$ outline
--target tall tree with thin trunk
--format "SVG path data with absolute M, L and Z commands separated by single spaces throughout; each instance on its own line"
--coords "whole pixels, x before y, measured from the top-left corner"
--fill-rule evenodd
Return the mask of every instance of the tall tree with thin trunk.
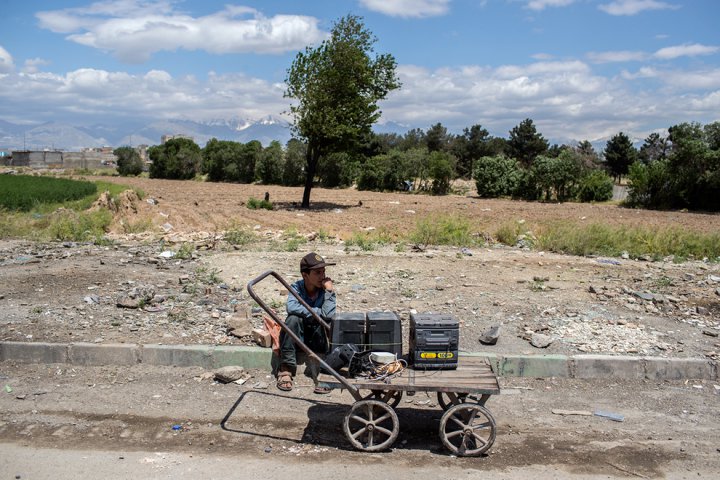
M 372 124 L 378 120 L 381 114 L 377 103 L 386 97 L 389 92 L 401 86 L 395 73 L 396 61 L 391 54 L 375 55 L 373 46 L 377 40 L 358 16 L 349 15 L 340 19 L 333 27 L 330 37 L 315 48 L 307 47 L 304 52 L 299 52 L 287 72 L 285 97 L 297 100 L 289 107 L 293 120 L 293 134 L 307 143 L 305 187 L 301 207 L 308 208 L 310 204 L 310 195 L 320 158 L 330 153 L 344 151 L 349 153 L 358 148 L 358 143 L 370 133 Z

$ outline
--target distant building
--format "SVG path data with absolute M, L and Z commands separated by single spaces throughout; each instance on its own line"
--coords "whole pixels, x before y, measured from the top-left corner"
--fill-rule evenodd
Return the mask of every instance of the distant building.
M 6 164 L 10 166 L 24 166 L 32 168 L 56 168 L 93 169 L 100 168 L 104 166 L 112 166 L 116 165 L 117 158 L 112 152 L 108 153 L 104 151 L 93 151 L 67 152 L 46 150 L 40 151 L 34 151 L 25 150 L 21 151 L 13 151 L 11 160 Z
M 182 134 L 167 134 L 161 136 L 161 144 L 165 144 L 167 141 L 175 139 L 188 139 L 194 141 L 194 138 L 190 136 Z

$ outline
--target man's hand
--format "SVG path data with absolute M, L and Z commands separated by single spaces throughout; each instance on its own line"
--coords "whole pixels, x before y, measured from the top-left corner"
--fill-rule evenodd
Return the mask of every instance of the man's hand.
M 331 278 L 327 277 L 325 277 L 322 281 L 322 285 L 325 291 L 333 291 L 333 282 Z

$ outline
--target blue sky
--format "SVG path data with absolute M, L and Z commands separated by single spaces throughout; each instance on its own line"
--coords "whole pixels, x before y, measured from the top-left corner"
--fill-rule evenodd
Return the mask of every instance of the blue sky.
M 258 119 L 268 116 L 282 117 L 289 104 L 283 96 L 285 73 L 299 49 L 322 42 L 336 20 L 349 13 L 363 16 L 366 26 L 378 37 L 377 52 L 394 54 L 403 87 L 381 103 L 383 121 L 426 129 L 439 121 L 455 134 L 477 123 L 502 138 L 525 118 L 532 118 L 540 132 L 551 141 L 604 140 L 622 130 L 637 139 L 687 120 L 706 124 L 720 119 L 720 2 L 716 0 L 355 0 L 255 1 L 107 0 L 98 2 L 75 0 L 4 0 L 0 6 L 0 119 L 15 123 L 63 122 L 78 126 L 176 118 L 206 121 L 231 118 Z

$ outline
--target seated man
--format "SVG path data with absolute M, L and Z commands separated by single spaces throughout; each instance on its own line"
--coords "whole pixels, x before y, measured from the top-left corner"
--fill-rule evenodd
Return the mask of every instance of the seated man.
M 301 279 L 292 284 L 291 288 L 324 320 L 330 321 L 335 315 L 336 305 L 336 295 L 333 289 L 332 280 L 326 276 L 325 267 L 336 263 L 328 263 L 320 256 L 313 252 L 303 257 L 300 263 Z M 284 324 L 307 345 L 314 353 L 325 354 L 328 348 L 328 343 L 325 329 L 293 295 L 288 293 L 287 310 L 288 315 Z M 280 344 L 280 365 L 278 369 L 277 388 L 286 392 L 292 390 L 293 384 L 293 376 L 296 372 L 297 358 L 297 347 L 291 337 L 282 331 L 279 338 Z M 314 393 L 327 393 L 328 390 L 317 387 Z

